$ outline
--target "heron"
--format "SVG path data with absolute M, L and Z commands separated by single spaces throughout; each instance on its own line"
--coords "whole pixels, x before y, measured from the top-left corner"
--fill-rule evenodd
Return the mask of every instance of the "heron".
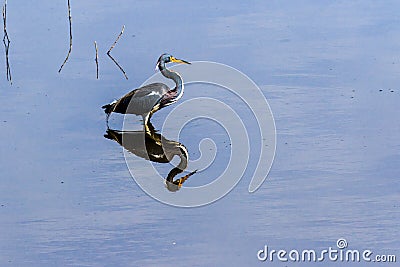
M 164 53 L 159 58 L 157 62 L 156 69 L 158 68 L 164 77 L 171 79 L 175 82 L 175 87 L 171 90 L 166 84 L 160 83 L 152 83 L 133 90 L 119 99 L 114 101 L 109 104 L 102 106 L 107 116 L 106 120 L 108 125 L 108 119 L 112 112 L 123 114 L 133 114 L 142 116 L 144 125 L 146 125 L 153 113 L 165 107 L 177 102 L 183 95 L 184 91 L 184 86 L 182 77 L 175 71 L 169 70 L 165 65 L 172 62 L 177 63 L 191 64 L 190 62 L 176 58 L 170 54 Z
M 144 131 L 120 131 L 108 129 L 104 137 L 111 140 L 114 140 L 128 151 L 133 154 L 144 159 L 154 162 L 163 163 L 169 163 L 175 156 L 179 157 L 180 161 L 178 165 L 170 170 L 165 180 L 165 185 L 168 190 L 172 192 L 175 192 L 179 190 L 184 182 L 197 172 L 197 170 L 191 172 L 180 178 L 175 179 L 176 176 L 181 173 L 187 168 L 189 157 L 189 153 L 186 147 L 181 143 L 177 141 L 167 139 L 156 131 L 150 120 L 144 127 Z

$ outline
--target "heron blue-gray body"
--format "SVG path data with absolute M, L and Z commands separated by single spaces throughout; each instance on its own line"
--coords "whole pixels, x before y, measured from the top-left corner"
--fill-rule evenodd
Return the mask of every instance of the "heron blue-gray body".
M 153 113 L 161 109 L 178 101 L 183 96 L 184 90 L 184 86 L 182 78 L 177 72 L 169 70 L 166 66 L 166 63 L 172 62 L 190 64 L 190 63 L 184 60 L 178 59 L 168 54 L 162 54 L 157 61 L 157 66 L 164 77 L 171 79 L 175 82 L 175 86 L 172 90 L 166 85 L 162 83 L 155 83 L 149 84 L 131 91 L 118 100 L 113 101 L 113 102 L 102 107 L 107 115 L 107 123 L 109 117 L 112 112 L 116 113 L 142 115 L 145 126 Z

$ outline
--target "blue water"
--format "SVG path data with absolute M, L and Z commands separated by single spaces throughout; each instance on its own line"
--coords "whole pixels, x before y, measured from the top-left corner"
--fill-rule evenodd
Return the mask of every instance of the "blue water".
M 10 0 L 7 6 L 7 28 L 10 39 L 10 61 L 13 83 L 11 87 L 5 76 L 5 63 L 0 64 L 0 122 L 1 126 L 0 211 L 0 266 L 255 266 L 259 265 L 290 266 L 309 266 L 310 263 L 259 262 L 256 253 L 266 245 L 275 250 L 336 248 L 336 239 L 346 238 L 350 249 L 370 249 L 376 254 L 399 254 L 400 128 L 398 105 L 400 98 L 400 19 L 398 12 L 400 5 L 397 1 L 318 1 L 263 1 L 236 3 L 229 1 L 203 1 L 199 3 L 155 1 L 72 1 L 73 50 L 61 73 L 57 72 L 68 51 L 68 22 L 66 1 L 43 1 L 39 3 Z M 268 100 L 275 118 L 277 133 L 277 147 L 275 160 L 267 180 L 253 195 L 247 191 L 252 172 L 248 170 L 238 186 L 224 198 L 210 205 L 189 209 L 171 207 L 154 200 L 143 192 L 131 178 L 120 145 L 103 137 L 106 130 L 105 117 L 100 107 L 139 85 L 152 75 L 157 58 L 163 51 L 191 61 L 204 60 L 224 63 L 242 71 L 257 83 Z M 206 121 L 197 121 L 183 130 L 182 141 L 194 159 L 199 156 L 198 143 L 203 138 L 211 138 L 223 149 L 227 140 L 222 129 Z M 236 105 L 234 96 L 204 88 L 188 87 L 181 102 L 200 95 L 221 98 L 229 105 Z M 206 174 L 195 174 L 186 184 L 196 186 L 220 174 L 227 159 L 223 152 Z M 123 26 L 125 31 L 112 53 L 128 74 L 128 81 L 105 54 Z M 155 114 L 152 120 L 156 128 L 160 128 L 171 106 Z M 94 40 L 98 42 L 100 79 L 96 79 Z M 318 264 L 325 266 L 341 266 L 345 263 L 326 261 Z M 374 263 L 373 266 L 395 266 L 395 263 Z M 166 173 L 169 167 L 159 166 Z

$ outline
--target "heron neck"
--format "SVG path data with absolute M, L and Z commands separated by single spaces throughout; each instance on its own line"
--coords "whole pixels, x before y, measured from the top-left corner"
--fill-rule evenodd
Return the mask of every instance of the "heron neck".
M 174 154 L 172 157 L 176 155 L 178 155 L 180 159 L 178 166 L 177 166 L 170 171 L 167 177 L 167 181 L 173 182 L 173 178 L 178 174 L 183 172 L 186 168 L 188 164 L 188 153 L 185 147 L 181 144 L 177 147 L 179 148 L 179 152 Z
M 180 147 L 180 153 L 178 155 L 180 159 L 180 161 L 177 167 L 183 171 L 187 167 L 188 163 L 188 153 L 186 149 L 182 144 Z
M 163 76 L 169 79 L 172 79 L 175 83 L 175 88 L 178 92 L 176 99 L 175 99 L 176 101 L 182 97 L 184 90 L 183 80 L 179 74 L 177 72 L 169 70 L 170 69 L 166 68 L 165 63 L 159 65 L 159 68 Z

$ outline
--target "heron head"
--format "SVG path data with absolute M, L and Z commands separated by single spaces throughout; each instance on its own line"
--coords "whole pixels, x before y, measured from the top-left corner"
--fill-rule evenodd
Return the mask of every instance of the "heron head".
M 156 68 L 161 66 L 167 63 L 172 63 L 170 62 L 178 63 L 191 64 L 190 62 L 180 59 L 178 59 L 171 55 L 166 53 L 163 53 L 159 58 L 157 62 Z

